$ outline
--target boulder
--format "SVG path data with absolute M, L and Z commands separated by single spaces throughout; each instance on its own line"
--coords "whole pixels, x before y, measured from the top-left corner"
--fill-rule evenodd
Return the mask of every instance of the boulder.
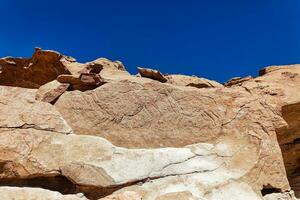
M 177 75 L 166 75 L 166 77 L 168 80 L 167 82 L 174 85 L 181 86 L 187 86 L 199 88 L 212 88 L 223 87 L 223 85 L 215 81 L 209 80 L 204 78 L 200 78 L 195 76 Z
M 59 97 L 61 95 L 69 88 L 70 84 L 68 83 L 61 83 L 56 80 L 55 80 L 41 86 L 37 91 L 36 94 L 36 100 L 51 103 L 55 102 Z
M 45 102 L 36 101 L 35 99 L 36 89 L 29 89 L 14 87 L 0 86 L 0 134 L 2 129 L 8 129 L 12 131 L 18 129 L 28 129 L 30 128 L 39 130 L 43 130 L 47 132 L 55 132 L 59 133 L 66 134 L 72 133 L 72 130 L 66 122 L 62 117 L 60 113 L 56 110 L 54 106 Z
M 138 71 L 141 77 L 144 77 L 159 81 L 160 82 L 164 83 L 168 81 L 167 80 L 165 76 L 163 75 L 157 70 L 146 68 L 144 68 L 138 67 Z
M 61 59 L 61 60 L 65 66 L 69 69 L 72 75 L 78 76 L 82 73 L 90 73 L 99 74 L 105 79 L 112 80 L 120 78 L 118 77 L 124 75 L 129 75 L 121 61 L 112 61 L 108 59 L 104 58 L 99 58 L 93 61 L 85 63 L 79 63 L 74 59 L 69 60 L 69 57 L 65 56 Z
M 94 89 L 104 84 L 105 82 L 100 76 L 100 75 L 93 73 L 81 73 L 78 77 L 74 75 L 59 75 L 57 78 L 57 79 L 60 83 L 67 84 L 71 85 L 71 89 L 83 91 L 90 90 Z
M 57 133 L 49 133 L 45 131 L 28 128 L 11 130 L 3 129 L 0 136 L 0 152 L 10 152 L 1 154 L 3 170 L 0 175 L 0 184 L 4 185 L 29 187 L 38 185 L 47 189 L 51 189 L 68 194 L 73 193 L 84 193 L 87 198 L 92 199 L 100 198 L 121 188 L 131 191 L 130 186 L 135 187 L 137 193 L 144 199 L 150 194 L 156 198 L 167 194 L 163 187 L 177 187 L 194 195 L 207 194 L 232 179 L 239 180 L 246 183 L 245 174 L 250 174 L 259 158 L 257 146 L 259 140 L 253 140 L 252 145 L 245 139 L 239 144 L 233 144 L 229 141 L 223 140 L 216 144 L 200 143 L 180 148 L 133 149 L 120 148 L 99 137 L 90 136 L 68 135 Z M 248 157 L 247 162 L 236 164 L 244 156 Z M 232 151 L 236 147 L 242 148 L 236 153 Z M 41 181 L 47 181 L 46 185 Z M 187 183 L 193 183 L 193 187 Z

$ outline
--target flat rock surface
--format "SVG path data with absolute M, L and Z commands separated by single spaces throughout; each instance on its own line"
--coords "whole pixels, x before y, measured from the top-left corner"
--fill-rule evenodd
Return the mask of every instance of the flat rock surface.
M 63 195 L 57 192 L 36 188 L 28 188 L 8 187 L 0 187 L 0 189 L 1 199 L 6 200 L 25 200 L 23 199 L 30 200 L 79 200 L 89 200 L 84 197 L 84 196 L 79 194 L 77 195 Z

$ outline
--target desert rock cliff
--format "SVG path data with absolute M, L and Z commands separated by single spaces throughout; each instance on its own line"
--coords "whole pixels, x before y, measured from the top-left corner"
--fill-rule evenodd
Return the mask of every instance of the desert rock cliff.
M 7 57 L 0 60 L 0 200 L 19 200 L 23 199 L 38 200 L 229 200 L 295 200 L 300 197 L 300 92 L 300 65 L 282 66 L 273 66 L 261 69 L 258 77 L 234 78 L 224 84 L 196 76 L 174 75 L 166 75 L 156 70 L 139 67 L 139 75 L 130 75 L 120 61 L 112 61 L 102 58 L 86 63 L 79 63 L 73 58 L 53 51 L 37 49 L 31 58 L 15 58 Z

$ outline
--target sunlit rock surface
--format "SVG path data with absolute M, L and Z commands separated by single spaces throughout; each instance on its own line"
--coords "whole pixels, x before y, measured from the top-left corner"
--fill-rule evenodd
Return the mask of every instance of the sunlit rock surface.
M 223 85 L 214 81 L 199 77 L 180 75 L 165 75 L 156 70 L 140 68 L 140 76 L 130 75 L 120 61 L 112 61 L 102 58 L 86 63 L 78 63 L 72 58 L 53 51 L 46 51 L 37 48 L 32 58 L 1 58 L 0 89 L 0 190 L 1 199 L 37 199 L 142 200 L 293 200 L 300 196 L 300 92 L 300 65 L 269 67 L 260 71 L 261 76 L 254 78 L 236 78 Z

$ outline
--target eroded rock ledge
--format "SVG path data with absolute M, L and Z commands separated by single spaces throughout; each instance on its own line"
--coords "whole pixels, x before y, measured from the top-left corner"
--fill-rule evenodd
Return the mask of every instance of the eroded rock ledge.
M 72 58 L 53 51 L 46 51 L 37 48 L 31 59 L 7 58 L 0 59 L 1 70 L 0 77 L 0 122 L 0 193 L 5 200 L 19 199 L 88 200 L 169 200 L 173 199 L 212 200 L 293 200 L 300 196 L 299 159 L 300 95 L 298 91 L 300 87 L 300 65 L 270 67 L 260 71 L 261 76 L 254 78 L 236 78 L 223 85 L 219 83 L 199 77 L 179 75 L 166 75 L 156 70 L 140 68 L 140 76 L 129 75 L 121 61 L 112 61 L 102 58 L 86 63 L 78 63 Z

